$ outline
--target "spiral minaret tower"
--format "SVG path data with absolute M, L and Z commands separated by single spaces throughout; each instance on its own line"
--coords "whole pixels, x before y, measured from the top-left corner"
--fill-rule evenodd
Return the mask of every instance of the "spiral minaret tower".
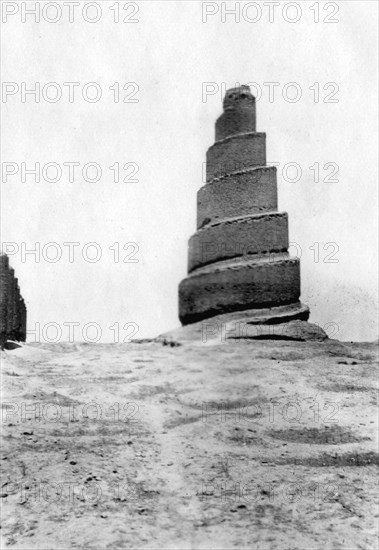
M 300 303 L 300 260 L 288 255 L 288 218 L 287 213 L 277 211 L 277 169 L 266 165 L 266 133 L 256 132 L 256 102 L 247 85 L 227 90 L 223 103 L 223 113 L 215 123 L 215 143 L 207 150 L 206 167 L 206 183 L 197 193 L 197 232 L 189 239 L 188 277 L 181 282 L 179 288 L 179 315 L 181 323 L 185 325 L 222 314 L 243 311 L 244 315 L 274 323 L 297 319 L 308 320 L 309 308 Z

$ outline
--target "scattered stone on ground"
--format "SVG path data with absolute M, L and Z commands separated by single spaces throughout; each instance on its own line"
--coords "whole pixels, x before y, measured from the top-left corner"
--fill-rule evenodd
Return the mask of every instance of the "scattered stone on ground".
M 126 344 L 43 344 L 27 345 L 2 352 L 3 411 L 2 496 L 4 546 L 19 550 L 83 548 L 100 550 L 133 548 L 150 549 L 283 549 L 366 550 L 377 548 L 377 472 L 378 468 L 376 344 L 338 342 L 334 340 L 306 341 L 251 339 L 202 340 L 198 333 L 185 339 L 179 329 L 177 337 Z

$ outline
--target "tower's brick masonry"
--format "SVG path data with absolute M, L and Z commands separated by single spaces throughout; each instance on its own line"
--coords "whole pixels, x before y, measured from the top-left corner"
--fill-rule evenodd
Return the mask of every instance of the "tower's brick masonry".
M 179 284 L 179 317 L 184 325 L 224 313 L 239 311 L 249 312 L 253 317 L 263 315 L 274 323 L 290 319 L 309 319 L 309 309 L 300 303 L 300 266 L 299 259 L 288 257 L 288 214 L 278 212 L 276 168 L 266 166 L 266 133 L 256 132 L 256 108 L 255 99 L 246 85 L 226 92 L 223 105 L 224 112 L 216 122 L 216 143 L 207 150 L 207 182 L 197 193 L 197 232 L 189 239 L 188 277 Z
M 18 284 L 18 280 L 15 276 L 14 270 L 9 265 L 9 258 L 5 255 L 0 255 L 0 343 L 2 347 L 7 340 L 25 341 L 26 337 L 26 317 L 27 315 L 25 303 L 21 295 Z

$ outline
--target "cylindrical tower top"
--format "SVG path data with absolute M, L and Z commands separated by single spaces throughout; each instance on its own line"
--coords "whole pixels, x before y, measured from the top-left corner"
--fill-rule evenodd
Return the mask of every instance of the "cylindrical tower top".
M 250 90 L 250 87 L 246 85 L 243 85 L 238 87 L 227 90 L 223 102 L 223 107 L 224 111 L 228 110 L 241 108 L 246 109 L 253 108 L 255 103 L 255 99 Z
M 216 120 L 216 141 L 218 141 L 234 135 L 256 131 L 256 112 L 255 99 L 250 90 L 249 86 L 244 85 L 230 89 L 226 93 L 223 102 L 223 114 Z

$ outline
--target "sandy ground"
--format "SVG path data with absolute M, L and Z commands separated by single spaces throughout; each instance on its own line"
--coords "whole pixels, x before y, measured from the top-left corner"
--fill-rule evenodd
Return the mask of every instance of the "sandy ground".
M 181 343 L 145 341 L 127 344 L 36 344 L 2 352 L 3 414 L 2 495 L 3 545 L 19 549 L 159 549 L 324 549 L 377 549 L 377 472 L 378 468 L 376 359 L 377 349 L 374 344 L 349 344 L 336 341 L 306 342 L 249 339 L 203 342 L 197 339 Z

